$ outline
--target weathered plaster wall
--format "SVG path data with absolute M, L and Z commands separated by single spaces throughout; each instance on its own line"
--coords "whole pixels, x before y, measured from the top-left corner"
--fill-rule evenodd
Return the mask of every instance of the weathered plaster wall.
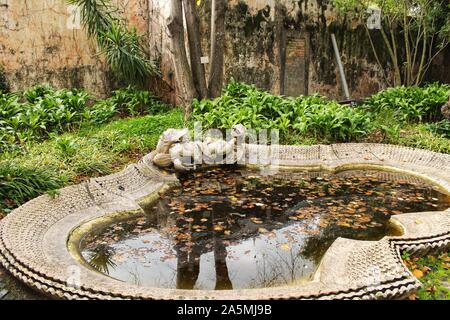
M 310 0 L 306 1 L 276 0 L 230 0 L 226 18 L 225 73 L 225 80 L 232 78 L 254 84 L 261 88 L 266 89 L 278 94 L 307 94 L 318 93 L 341 100 L 343 95 L 337 66 L 331 42 L 331 32 L 336 34 L 352 97 L 357 98 L 366 96 L 382 88 L 382 74 L 372 56 L 370 45 L 364 34 L 365 30 L 337 22 L 337 16 L 328 0 Z M 209 53 L 209 31 L 210 5 L 209 1 L 202 1 L 202 18 L 203 52 L 206 57 Z M 173 72 L 169 55 L 162 58 L 167 60 L 165 71 Z M 151 0 L 156 3 L 164 3 L 166 0 Z M 164 26 L 164 19 L 160 19 L 159 25 Z M 167 41 L 166 37 L 159 37 L 158 40 Z M 159 46 L 164 49 L 164 44 Z
M 3 65 L 5 75 L 12 90 L 19 90 L 41 82 L 48 82 L 57 87 L 84 87 L 94 94 L 101 95 L 108 93 L 114 84 L 114 78 L 103 61 L 97 54 L 97 50 L 94 41 L 87 39 L 85 31 L 80 28 L 79 20 L 72 7 L 64 0 L 0 0 L 0 64 Z M 115 2 L 131 23 L 138 27 L 141 32 L 147 34 L 148 30 L 147 0 L 120 0 Z
M 227 27 L 225 50 L 225 79 L 234 78 L 277 93 L 318 93 L 337 99 L 343 99 L 341 84 L 330 37 L 332 32 L 336 35 L 352 97 L 358 99 L 383 88 L 382 73 L 376 64 L 364 28 L 339 22 L 329 0 L 229 0 L 229 8 L 226 19 Z M 0 0 L 0 61 L 12 90 L 21 89 L 40 82 L 49 82 L 58 87 L 84 87 L 98 95 L 107 94 L 116 84 L 113 76 L 103 61 L 97 55 L 96 44 L 86 38 L 85 32 L 74 23 L 70 8 L 64 0 Z M 170 12 L 170 0 L 113 0 L 130 23 L 136 26 L 141 33 L 148 35 L 149 53 L 160 63 L 163 76 L 162 80 L 152 79 L 151 89 L 168 102 L 177 103 L 176 84 L 166 25 L 166 20 Z M 202 0 L 202 44 L 205 57 L 209 55 L 210 0 Z M 447 81 L 449 72 L 442 67 L 447 59 L 445 55 L 437 60 L 439 66 L 432 69 L 429 79 Z M 380 39 L 374 30 L 375 45 L 383 52 Z M 389 75 L 389 64 L 386 62 L 386 70 Z M 381 60 L 387 61 L 386 56 L 381 55 Z
M 372 56 L 370 46 L 362 28 L 358 28 L 337 22 L 337 16 L 330 3 L 326 0 L 292 1 L 288 0 L 272 1 L 251 0 L 245 1 L 233 0 L 229 15 L 229 19 L 241 25 L 230 33 L 231 44 L 230 65 L 227 69 L 230 76 L 255 83 L 263 88 L 279 93 L 296 92 L 292 88 L 298 82 L 298 93 L 319 93 L 333 98 L 342 99 L 343 97 L 339 74 L 331 42 L 331 32 L 336 34 L 352 97 L 356 98 L 363 97 L 382 88 L 382 75 Z M 235 61 L 250 61 L 246 68 L 240 66 Z M 299 63 L 304 63 L 306 71 L 302 69 Z M 297 65 L 289 64 L 296 59 Z M 283 46 L 285 51 L 279 51 Z
M 161 68 L 162 78 L 159 82 L 156 78 L 151 84 L 151 87 L 154 92 L 165 101 L 169 103 L 175 104 L 177 103 L 176 82 L 172 57 L 170 51 L 170 45 L 166 25 L 166 20 L 169 16 L 170 12 L 170 5 L 169 0 L 148 0 L 149 8 L 148 12 L 149 22 L 149 50 L 151 57 L 159 62 Z

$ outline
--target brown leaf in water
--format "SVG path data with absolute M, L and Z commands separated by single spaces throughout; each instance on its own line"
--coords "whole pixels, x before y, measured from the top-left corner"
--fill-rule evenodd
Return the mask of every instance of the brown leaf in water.
M 336 223 L 340 226 L 345 227 L 352 227 L 349 223 L 341 222 Z
M 328 225 L 328 221 L 324 220 L 322 220 L 319 222 L 319 226 L 323 228 L 327 227 Z

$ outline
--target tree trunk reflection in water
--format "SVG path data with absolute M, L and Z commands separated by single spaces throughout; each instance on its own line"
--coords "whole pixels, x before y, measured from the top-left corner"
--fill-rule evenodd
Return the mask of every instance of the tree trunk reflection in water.
M 181 250 L 180 246 L 176 246 L 177 256 L 178 256 L 177 265 L 177 289 L 194 289 L 194 287 L 198 278 L 200 269 L 200 257 L 201 251 L 196 248 L 190 252 L 185 251 Z M 186 249 L 186 247 L 183 248 Z
M 200 270 L 200 255 L 201 257 L 203 247 L 195 247 L 189 252 L 182 246 L 176 246 L 175 248 L 178 257 L 177 264 L 177 289 L 194 289 L 196 283 L 198 279 Z M 220 238 L 214 238 L 214 259 L 216 278 L 215 290 L 222 290 L 233 289 L 232 283 L 229 276 L 228 267 L 226 261 L 227 255 L 226 246 Z
M 226 248 L 223 242 L 220 238 L 214 237 L 214 256 L 216 276 L 216 281 L 215 290 L 221 290 L 232 289 L 232 283 L 229 276 L 227 263 L 226 262 L 227 253 Z

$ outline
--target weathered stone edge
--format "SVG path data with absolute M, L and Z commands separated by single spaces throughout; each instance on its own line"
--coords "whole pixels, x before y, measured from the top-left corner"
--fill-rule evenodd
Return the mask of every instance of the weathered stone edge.
M 424 176 L 435 182 L 439 183 L 448 190 L 449 185 L 450 156 L 432 152 L 396 146 L 363 144 L 347 144 L 343 145 L 299 147 L 286 146 L 280 148 L 282 152 L 280 165 L 305 166 L 303 165 L 334 167 L 349 165 L 386 165 L 398 170 L 403 170 Z M 3 241 L 3 236 L 8 230 L 4 228 L 5 223 L 0 224 L 0 263 L 15 276 L 28 285 L 40 291 L 58 298 L 71 299 L 99 299 L 120 298 L 130 299 L 139 297 L 125 292 L 119 293 L 104 292 L 101 287 L 97 290 L 70 287 L 59 279 L 53 279 L 43 272 L 26 263 L 22 263 L 19 258 L 14 256 L 14 248 L 8 248 Z M 345 291 L 341 288 L 336 291 L 327 288 L 327 284 L 323 285 L 317 292 L 308 294 L 296 294 L 296 288 L 292 287 L 289 295 L 276 289 L 275 290 L 264 290 L 267 298 L 296 298 L 316 299 L 356 299 L 400 297 L 416 289 L 419 285 L 418 281 L 408 272 L 402 273 L 397 279 L 366 288 L 349 288 Z M 446 225 L 446 233 L 436 233 L 420 239 L 416 237 L 402 238 L 385 240 L 397 254 L 396 261 L 391 261 L 404 269 L 399 252 L 406 249 L 417 255 L 425 254 L 431 250 L 444 250 L 449 248 L 450 242 L 450 227 Z M 150 181 L 168 178 L 148 165 L 145 157 L 140 163 L 141 167 L 132 167 L 132 170 L 145 171 Z M 103 192 L 118 196 L 128 198 L 126 194 L 104 188 Z M 231 294 L 222 295 L 226 298 L 246 298 L 246 296 Z M 128 168 L 114 177 L 127 176 Z M 108 177 L 92 181 L 96 185 L 101 181 L 108 181 Z M 139 194 L 139 184 L 130 193 Z M 217 298 L 217 294 L 208 291 L 210 298 Z M 195 298 L 206 297 L 202 295 Z M 192 294 L 187 296 L 193 298 Z M 426 220 L 426 215 L 422 219 Z M 269 295 L 273 291 L 274 295 Z

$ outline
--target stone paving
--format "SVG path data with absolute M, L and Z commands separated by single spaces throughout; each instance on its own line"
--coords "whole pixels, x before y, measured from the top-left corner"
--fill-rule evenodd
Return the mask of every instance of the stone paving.
M 255 289 L 214 291 L 202 290 L 184 290 L 141 287 L 107 277 L 89 268 L 79 254 L 78 245 L 80 238 L 94 226 L 110 221 L 110 217 L 128 211 L 139 209 L 139 203 L 156 199 L 159 193 L 179 182 L 174 176 L 156 169 L 146 156 L 139 163 L 131 165 L 121 172 L 105 177 L 92 179 L 86 183 L 61 189 L 56 199 L 44 194 L 16 209 L 0 222 L 0 263 L 15 277 L 27 285 L 49 296 L 64 299 L 293 299 L 375 299 L 402 298 L 416 290 L 421 284 L 402 263 L 401 250 L 407 250 L 417 256 L 450 249 L 450 211 L 405 214 L 391 217 L 391 222 L 403 231 L 403 236 L 385 237 L 379 241 L 361 241 L 338 238 L 327 251 L 313 280 L 305 285 Z M 379 169 L 403 172 L 431 181 L 440 186 L 445 192 L 450 193 L 450 155 L 398 146 L 378 144 L 337 144 L 295 147 L 297 146 L 279 146 L 279 167 L 288 170 L 320 169 L 334 171 L 350 169 Z M 268 147 L 245 144 L 245 155 L 268 154 Z M 259 165 L 255 157 L 250 157 L 249 165 Z

